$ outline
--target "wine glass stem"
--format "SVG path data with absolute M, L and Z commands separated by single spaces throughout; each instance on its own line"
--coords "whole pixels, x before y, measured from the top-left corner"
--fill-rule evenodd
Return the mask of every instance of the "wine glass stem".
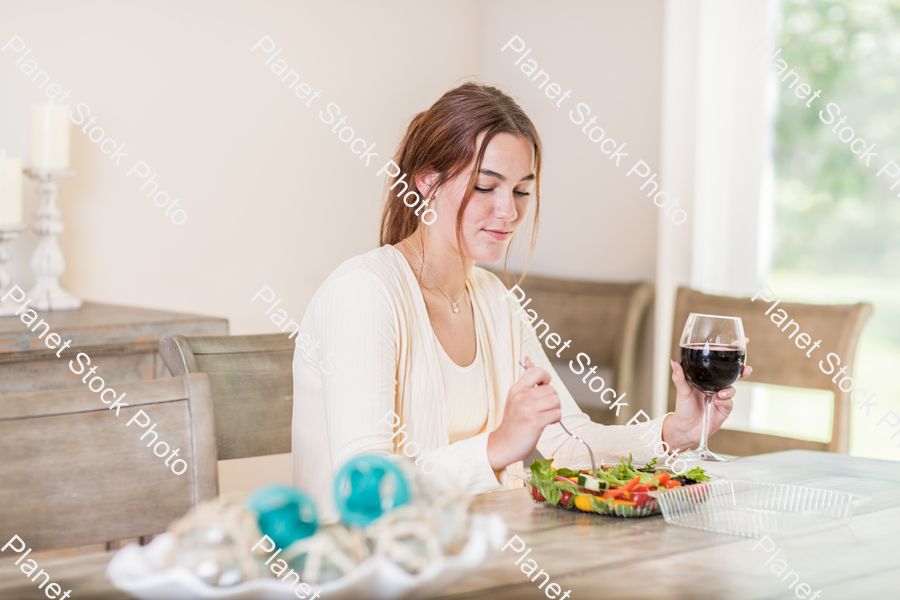
M 701 433 L 700 442 L 697 451 L 700 452 L 704 452 L 708 451 L 707 442 L 708 444 L 708 437 L 710 413 L 713 402 L 713 394 L 709 392 L 704 392 L 704 405 L 702 411 Z

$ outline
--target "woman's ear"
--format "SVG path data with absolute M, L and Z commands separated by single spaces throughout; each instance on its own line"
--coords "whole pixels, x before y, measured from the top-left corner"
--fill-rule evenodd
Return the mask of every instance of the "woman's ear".
M 433 172 L 428 172 L 418 175 L 415 179 L 415 183 L 416 187 L 424 196 L 423 200 L 427 198 L 431 198 L 432 187 L 437 179 L 437 175 Z

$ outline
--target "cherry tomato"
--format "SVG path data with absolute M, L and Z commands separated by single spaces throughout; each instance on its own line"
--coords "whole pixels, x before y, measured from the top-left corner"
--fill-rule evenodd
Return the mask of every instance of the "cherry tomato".
M 563 491 L 561 497 L 559 504 L 560 506 L 568 508 L 569 503 L 573 495 L 572 493 L 567 491 Z
M 532 497 L 537 501 L 539 502 L 543 502 L 546 500 L 534 485 L 530 485 Z
M 638 485 L 632 490 L 634 495 L 635 505 L 638 508 L 642 507 L 646 502 L 650 499 L 647 493 L 650 489 L 645 485 Z

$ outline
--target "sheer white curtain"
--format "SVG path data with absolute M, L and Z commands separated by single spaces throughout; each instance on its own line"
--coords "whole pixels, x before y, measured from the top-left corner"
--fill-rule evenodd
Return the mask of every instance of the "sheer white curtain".
M 776 84 L 766 59 L 770 54 L 759 44 L 764 36 L 772 39 L 777 0 L 667 0 L 665 22 L 661 181 L 675 192 L 690 216 L 683 225 L 675 225 L 660 211 L 656 282 L 653 408 L 656 415 L 665 411 L 670 369 L 668 363 L 672 335 L 680 335 L 680 330 L 671 331 L 675 289 L 681 284 L 714 294 L 752 295 L 767 277 L 771 248 L 773 174 L 771 155 Z

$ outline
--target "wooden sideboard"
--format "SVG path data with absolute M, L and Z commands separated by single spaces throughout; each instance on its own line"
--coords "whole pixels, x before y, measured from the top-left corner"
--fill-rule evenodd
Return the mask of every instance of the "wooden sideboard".
M 179 334 L 191 336 L 228 335 L 228 319 L 107 304 L 84 302 L 82 308 L 76 311 L 40 311 L 39 316 L 50 324 L 50 331 L 58 333 L 62 340 L 73 341 L 57 358 L 57 350 L 51 350 L 39 336 L 44 327 L 33 333 L 18 316 L 0 317 L 0 394 L 84 386 L 83 380 L 69 369 L 69 362 L 81 351 L 91 356 L 91 366 L 98 366 L 97 373 L 109 384 L 137 381 L 170 376 L 157 351 L 158 342 L 164 335 Z

